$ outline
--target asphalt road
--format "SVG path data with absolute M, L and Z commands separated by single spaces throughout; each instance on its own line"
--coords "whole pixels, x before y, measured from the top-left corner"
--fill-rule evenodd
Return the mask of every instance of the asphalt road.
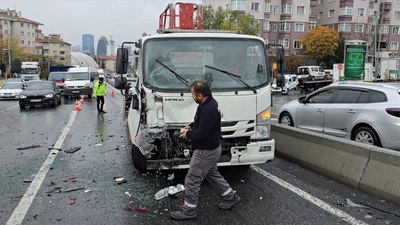
M 74 112 L 75 100 L 66 100 L 56 108 L 37 108 L 20 111 L 17 101 L 0 101 L 0 155 L 0 181 L 0 224 L 12 225 L 17 224 L 41 225 L 54 224 L 66 225 L 75 224 L 85 225 L 118 224 L 277 224 L 400 224 L 400 206 L 383 199 L 376 198 L 335 182 L 278 157 L 272 161 L 249 168 L 235 167 L 221 168 L 221 173 L 243 199 L 233 210 L 223 211 L 218 209 L 218 197 L 207 182 L 203 184 L 200 194 L 198 219 L 191 221 L 174 221 L 170 219 L 169 212 L 178 209 L 182 201 L 182 193 L 156 201 L 153 195 L 162 188 L 184 182 L 186 170 L 166 171 L 155 171 L 144 174 L 140 173 L 133 168 L 123 112 L 122 97 L 118 92 L 115 97 L 107 96 L 105 109 L 107 113 L 103 115 L 97 114 L 94 100 L 86 100 L 79 112 Z M 275 95 L 273 111 L 290 98 L 298 98 L 294 92 L 286 96 Z M 114 180 L 118 177 L 124 177 L 126 182 L 119 184 Z M 81 148 L 72 154 L 66 152 L 76 147 Z M 166 179 L 172 172 L 175 176 L 172 181 Z M 23 150 L 16 149 L 23 147 L 27 148 Z

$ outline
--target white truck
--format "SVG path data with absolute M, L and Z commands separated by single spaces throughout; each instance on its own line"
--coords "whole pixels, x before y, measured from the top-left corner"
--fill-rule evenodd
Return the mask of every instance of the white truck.
M 22 62 L 21 69 L 21 74 L 20 76 L 23 81 L 35 80 L 39 80 L 40 78 L 40 72 L 39 62 Z
M 222 134 L 221 143 L 223 151 L 218 166 L 241 165 L 247 165 L 265 162 L 274 158 L 275 142 L 270 136 L 271 112 L 271 70 L 267 55 L 267 45 L 261 37 L 231 33 L 211 32 L 196 30 L 166 30 L 150 36 L 145 36 L 136 42 L 124 42 L 117 54 L 117 74 L 126 74 L 129 61 L 128 49 L 123 46 L 130 44 L 135 44 L 138 55 L 137 79 L 132 88 L 124 94 L 131 99 L 127 119 L 133 162 L 136 169 L 143 171 L 150 169 L 171 169 L 188 168 L 191 155 L 194 151 L 189 140 L 182 140 L 178 138 L 180 129 L 192 122 L 198 105 L 193 100 L 188 87 L 193 81 L 201 79 L 206 81 L 211 88 L 213 96 L 218 102 L 221 113 L 221 128 Z M 283 47 L 278 55 L 284 56 Z

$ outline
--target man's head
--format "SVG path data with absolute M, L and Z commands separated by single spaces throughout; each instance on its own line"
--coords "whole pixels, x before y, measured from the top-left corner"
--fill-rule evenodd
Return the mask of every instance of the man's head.
M 104 78 L 102 77 L 99 78 L 100 83 L 103 83 L 104 82 Z
M 205 81 L 201 80 L 196 80 L 190 85 L 189 89 L 195 102 L 199 104 L 203 103 L 210 95 L 211 97 L 211 91 L 209 87 Z

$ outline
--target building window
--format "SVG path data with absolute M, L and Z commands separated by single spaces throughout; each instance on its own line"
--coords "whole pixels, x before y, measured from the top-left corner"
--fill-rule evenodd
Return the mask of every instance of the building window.
M 270 2 L 266 2 L 265 4 L 264 11 L 270 13 L 272 8 L 272 6 Z
M 275 43 L 276 45 L 276 41 L 272 41 L 271 43 L 272 45 L 273 43 L 272 48 L 276 48 Z
M 324 2 L 324 0 L 319 0 L 319 4 L 323 4 Z
M 66 53 L 64 51 L 60 51 L 60 55 L 64 55 Z
M 400 35 L 400 27 L 398 26 L 394 26 L 392 29 L 392 34 L 399 35 Z
M 279 44 L 283 45 L 284 48 L 289 48 L 289 40 L 287 39 L 282 39 L 284 40 L 279 40 Z
M 342 15 L 352 15 L 352 7 L 348 6 L 347 6 L 340 8 L 339 15 L 339 16 Z
M 335 16 L 335 10 L 333 9 L 331 10 L 329 10 L 328 13 L 328 18 L 331 18 Z
M 383 26 L 379 27 L 379 33 L 382 34 L 382 33 L 387 34 L 389 33 L 389 26 L 385 25 L 381 25 Z
M 391 45 L 390 50 L 398 50 L 398 44 L 400 43 L 396 42 L 391 42 Z
M 273 23 L 272 26 L 272 28 L 274 32 L 278 31 L 278 24 L 277 23 Z
M 308 26 L 308 30 L 315 29 L 316 27 L 316 23 L 309 23 Z
M 338 28 L 338 32 L 343 32 L 341 31 L 346 32 L 350 32 L 351 30 L 351 24 L 341 23 L 343 24 L 339 24 Z
M 388 48 L 387 47 L 387 42 L 385 41 L 381 41 L 383 42 L 380 42 L 379 48 L 384 49 Z
M 270 29 L 270 22 L 269 21 L 265 21 L 264 24 L 263 28 L 265 32 L 266 31 L 269 31 Z
M 293 43 L 293 48 L 296 49 L 302 49 L 303 47 L 300 41 L 298 40 L 294 40 Z
M 400 11 L 395 11 L 394 19 L 398 19 L 396 20 L 400 19 Z
M 304 23 L 296 23 L 295 26 L 295 31 L 298 32 L 304 32 Z
M 283 14 L 291 14 L 292 12 L 292 6 L 287 4 L 283 4 L 285 5 L 282 5 L 281 12 Z
M 296 13 L 300 15 L 304 15 L 305 13 L 305 6 L 297 6 L 297 8 Z
M 326 26 L 329 27 L 327 28 L 334 29 L 334 25 L 332 24 L 330 24 Z
M 280 7 L 278 6 L 274 6 L 274 14 L 279 14 Z
M 364 24 L 355 24 L 355 32 L 358 33 L 362 33 L 364 30 Z
M 259 8 L 260 4 L 261 3 L 255 2 L 251 2 L 251 11 L 258 11 L 256 12 L 260 11 L 260 6 Z
M 21 22 L 20 25 L 22 27 L 24 27 L 24 23 Z
M 232 10 L 245 10 L 245 0 L 235 0 L 233 1 L 232 2 Z
M 55 50 L 53 50 L 53 55 L 57 55 L 57 51 Z
M 364 16 L 364 8 L 358 8 L 357 11 L 357 16 Z
M 286 22 L 281 22 L 279 23 L 280 29 L 280 31 L 290 31 L 290 22 L 284 21 Z
M 323 12 L 318 12 L 318 19 L 322 19 L 323 17 Z
M 24 32 L 22 30 L 20 33 L 21 36 L 24 36 Z
M 24 40 L 21 40 L 21 45 L 24 45 Z

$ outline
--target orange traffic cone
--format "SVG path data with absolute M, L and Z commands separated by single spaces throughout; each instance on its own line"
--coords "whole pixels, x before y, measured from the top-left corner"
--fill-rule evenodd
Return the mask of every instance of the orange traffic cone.
M 81 95 L 80 102 L 80 104 L 84 104 L 84 100 L 83 95 Z
M 73 110 L 76 111 L 80 111 L 81 110 L 79 104 L 78 100 L 76 100 L 75 106 Z
M 115 93 L 114 90 L 112 90 L 111 97 L 115 97 Z

